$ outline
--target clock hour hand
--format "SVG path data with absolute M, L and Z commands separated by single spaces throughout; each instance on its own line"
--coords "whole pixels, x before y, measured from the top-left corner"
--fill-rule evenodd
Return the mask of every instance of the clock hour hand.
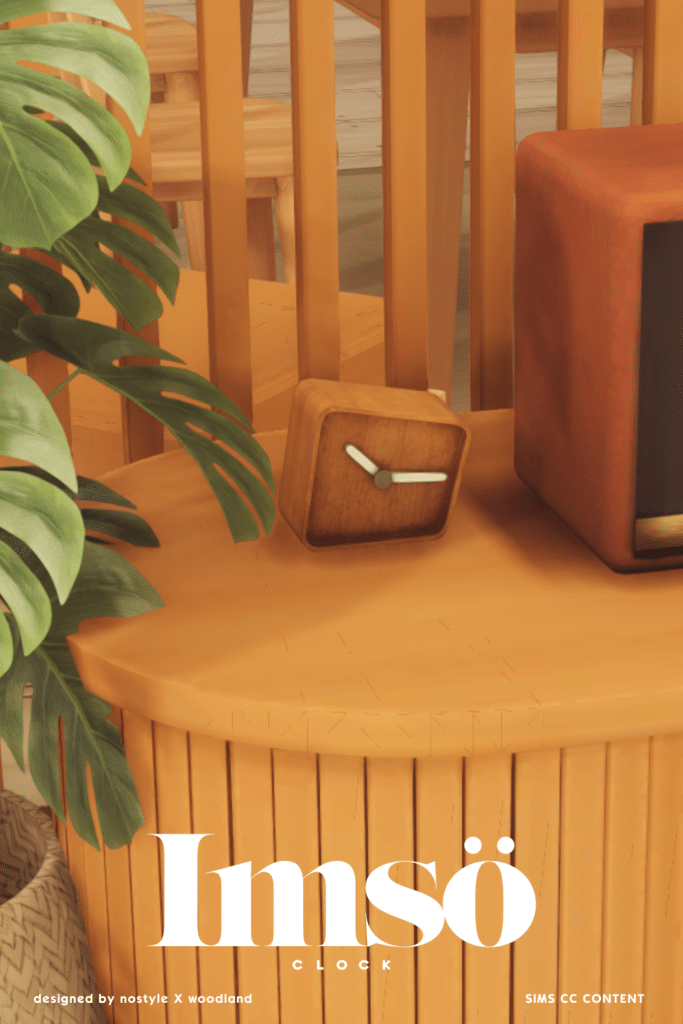
M 442 482 L 447 480 L 447 474 L 443 472 L 391 472 L 391 479 L 392 483 L 419 483 Z
M 353 445 L 347 443 L 344 447 L 345 452 L 349 455 L 351 459 L 367 472 L 372 475 L 376 474 L 380 468 L 357 448 Z

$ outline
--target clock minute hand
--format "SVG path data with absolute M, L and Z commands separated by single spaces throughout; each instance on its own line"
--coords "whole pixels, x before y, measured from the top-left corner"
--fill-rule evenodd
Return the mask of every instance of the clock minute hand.
M 392 472 L 391 477 L 392 483 L 418 483 L 441 482 L 446 481 L 448 477 L 446 473 L 442 472 Z
M 358 449 L 353 445 L 347 443 L 344 447 L 345 452 L 349 455 L 351 459 L 367 472 L 372 475 L 376 474 L 380 470 L 378 466 Z

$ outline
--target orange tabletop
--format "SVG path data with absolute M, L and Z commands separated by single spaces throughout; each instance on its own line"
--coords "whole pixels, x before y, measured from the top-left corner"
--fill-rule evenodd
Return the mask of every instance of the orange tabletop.
M 280 517 L 269 538 L 235 546 L 216 501 L 195 464 L 180 450 L 116 470 L 102 479 L 135 502 L 161 538 L 161 549 L 120 548 L 158 589 L 166 607 L 129 620 L 93 620 L 69 641 L 87 686 L 102 697 L 150 720 L 224 739 L 293 750 L 383 756 L 466 755 L 564 746 L 678 731 L 683 721 L 683 574 L 676 570 L 624 576 L 610 571 L 515 475 L 512 463 L 512 411 L 467 413 L 474 436 L 452 525 L 443 539 L 308 552 Z M 260 434 L 278 479 L 282 463 L 285 433 Z

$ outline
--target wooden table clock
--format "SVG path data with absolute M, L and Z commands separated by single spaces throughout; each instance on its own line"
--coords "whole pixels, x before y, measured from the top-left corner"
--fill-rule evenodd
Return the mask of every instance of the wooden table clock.
M 306 547 L 313 550 L 337 545 L 438 537 L 445 531 L 457 493 L 470 440 L 469 429 L 434 393 L 313 379 L 300 382 L 293 400 L 279 499 L 280 512 Z

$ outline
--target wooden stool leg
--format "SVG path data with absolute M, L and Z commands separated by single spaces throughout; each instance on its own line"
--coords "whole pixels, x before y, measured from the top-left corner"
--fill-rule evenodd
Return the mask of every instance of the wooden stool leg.
M 277 195 L 274 202 L 284 269 L 286 283 L 296 284 L 295 226 L 294 205 L 294 178 L 290 176 L 276 179 Z
M 266 198 L 248 198 L 247 203 L 247 216 L 249 277 L 254 279 L 276 281 L 275 247 L 272 202 L 270 197 Z
M 171 226 L 174 230 L 178 228 L 179 222 L 177 204 L 175 201 L 161 201 L 159 204 L 162 208 Z
M 630 125 L 643 125 L 642 115 L 643 99 L 643 46 L 633 48 L 632 52 L 633 58 L 631 105 Z
M 248 96 L 248 90 L 251 40 L 252 32 L 253 8 L 253 0 L 240 0 L 241 36 L 242 71 L 243 87 L 243 96 Z
M 205 237 L 204 224 L 204 203 L 200 200 L 181 202 L 184 223 L 188 246 L 191 269 L 195 270 L 206 271 Z
M 464 18 L 427 19 L 427 161 L 429 314 L 429 356 L 428 375 L 429 387 L 444 391 L 450 403 L 457 300 L 457 289 L 469 88 L 469 18 Z

